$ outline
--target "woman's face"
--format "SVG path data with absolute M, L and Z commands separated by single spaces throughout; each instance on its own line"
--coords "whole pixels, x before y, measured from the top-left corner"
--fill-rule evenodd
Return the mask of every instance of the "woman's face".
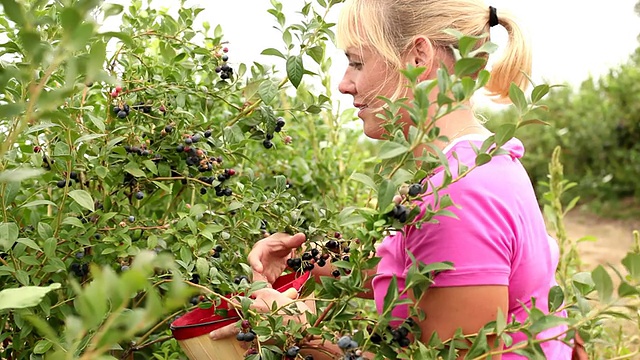
M 363 122 L 363 131 L 368 137 L 380 140 L 385 132 L 381 126 L 387 121 L 375 115 L 382 113 L 381 108 L 385 104 L 383 100 L 376 98 L 379 96 L 390 97 L 396 90 L 398 75 L 393 72 L 381 56 L 366 48 L 350 48 L 345 51 L 349 64 L 342 80 L 339 85 L 339 91 L 344 94 L 350 94 L 353 98 L 353 105 L 359 109 L 358 116 Z

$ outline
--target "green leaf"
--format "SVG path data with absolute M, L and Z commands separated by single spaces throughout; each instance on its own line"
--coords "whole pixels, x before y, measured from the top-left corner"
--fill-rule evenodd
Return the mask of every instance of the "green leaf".
M 108 3 L 104 5 L 104 9 L 103 13 L 105 19 L 106 18 L 120 14 L 124 9 L 123 5 L 118 4 Z
M 258 90 L 258 94 L 265 104 L 270 104 L 274 101 L 277 96 L 279 91 L 278 86 L 274 81 L 267 79 L 261 83 Z
M 307 49 L 307 53 L 316 63 L 320 65 L 322 62 L 324 55 L 324 49 L 320 46 L 315 46 Z
M 39 176 L 45 172 L 43 169 L 35 169 L 21 168 L 19 169 L 14 169 L 6 170 L 0 173 L 0 183 L 19 182 L 31 178 Z
M 481 166 L 490 162 L 492 158 L 491 155 L 490 155 L 486 153 L 480 153 L 482 154 L 478 154 L 475 160 L 476 167 L 477 166 Z
M 632 253 L 628 253 L 622 261 L 623 266 L 625 267 L 632 279 L 636 281 L 640 281 L 640 254 Z
M 26 238 L 20 238 L 16 241 L 28 247 L 37 251 L 42 251 L 42 250 L 33 240 Z
M 0 223 L 0 246 L 6 251 L 10 250 L 13 245 L 18 239 L 19 229 L 16 223 Z
M 396 188 L 393 183 L 389 179 L 383 180 L 378 189 L 378 210 L 383 211 L 393 202 L 393 198 L 396 194 Z
M 532 91 L 531 98 L 531 100 L 534 104 L 541 100 L 544 96 L 548 94 L 550 89 L 549 85 L 545 84 L 544 84 L 536 86 Z
M 261 55 L 275 56 L 279 57 L 283 59 L 287 59 L 285 58 L 287 57 L 278 50 L 273 48 L 269 48 L 264 50 L 261 52 Z
M 26 203 L 20 206 L 21 207 L 32 207 L 44 205 L 50 205 L 56 207 L 58 206 L 54 202 L 47 200 L 35 200 L 28 203 Z
M 469 76 L 474 74 L 483 68 L 487 60 L 480 58 L 464 58 L 457 61 L 454 66 L 454 73 L 459 77 Z
M 46 294 L 61 287 L 60 283 L 54 283 L 46 287 L 27 286 L 18 288 L 7 289 L 0 291 L 0 310 L 9 309 L 22 309 L 32 307 L 38 305 Z
M 388 141 L 383 143 L 378 153 L 378 159 L 387 159 L 392 158 L 406 153 L 410 150 L 406 145 L 391 141 Z
M 106 134 L 89 134 L 82 136 L 75 140 L 74 143 L 76 146 L 82 143 L 87 142 L 93 139 L 100 138 L 108 135 Z
M 81 206 L 91 211 L 95 211 L 94 202 L 94 201 L 90 194 L 84 190 L 73 190 L 69 192 L 69 196 L 73 199 Z
M 508 141 L 513 138 L 514 135 L 517 128 L 516 124 L 510 123 L 507 123 L 500 125 L 495 134 L 495 138 L 496 144 L 499 148 L 503 145 Z
M 39 340 L 34 347 L 33 352 L 34 354 L 38 354 L 39 355 L 44 354 L 52 348 L 53 344 L 53 343 L 48 340 L 44 339 L 45 340 Z
M 550 289 L 548 297 L 548 308 L 550 312 L 554 312 L 561 307 L 564 301 L 564 293 L 561 287 L 556 285 Z
M 19 115 L 23 112 L 24 108 L 24 104 L 22 103 L 10 103 L 6 104 L 0 105 L 0 118 L 11 118 Z
M 612 280 L 610 276 L 601 264 L 592 271 L 592 278 L 596 289 L 599 295 L 600 301 L 604 303 L 608 303 L 611 299 L 612 294 L 614 289 Z
M 360 182 L 362 183 L 371 189 L 376 189 L 376 185 L 374 181 L 367 175 L 360 173 L 354 172 L 350 177 L 351 180 L 355 180 Z
M 75 7 L 65 7 L 60 14 L 61 24 L 65 32 L 68 36 L 74 32 L 82 20 L 81 14 L 79 12 Z
M 286 68 L 287 74 L 290 81 L 294 87 L 298 87 L 303 77 L 304 71 L 303 61 L 301 56 L 291 56 L 287 58 Z
M 26 20 L 26 16 L 25 11 L 22 4 L 14 0 L 0 0 L 0 4 L 2 4 L 4 14 L 12 21 L 18 26 L 21 27 L 25 26 Z
M 523 91 L 518 86 L 513 83 L 510 85 L 509 92 L 509 97 L 518 110 L 522 113 L 526 110 L 527 105 L 528 105 Z

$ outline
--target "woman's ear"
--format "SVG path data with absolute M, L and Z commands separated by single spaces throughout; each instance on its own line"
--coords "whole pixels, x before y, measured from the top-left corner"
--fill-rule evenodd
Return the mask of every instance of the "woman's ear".
M 413 40 L 412 49 L 410 53 L 410 61 L 411 65 L 418 67 L 423 67 L 427 69 L 425 71 L 420 77 L 421 80 L 427 79 L 429 75 L 434 67 L 433 65 L 435 60 L 435 49 L 433 45 L 429 39 L 423 36 L 418 36 Z

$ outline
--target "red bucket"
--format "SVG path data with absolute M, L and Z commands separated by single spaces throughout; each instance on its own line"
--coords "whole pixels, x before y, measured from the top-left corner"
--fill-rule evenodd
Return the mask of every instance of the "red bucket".
M 229 338 L 217 340 L 211 340 L 208 335 L 212 331 L 237 322 L 241 318 L 235 309 L 229 309 L 229 303 L 223 300 L 219 306 L 206 309 L 197 308 L 176 319 L 170 326 L 173 336 L 179 343 L 186 355 L 192 360 L 242 360 L 247 349 L 243 348 L 244 344 L 234 338 Z M 281 292 L 294 287 L 298 292 L 310 276 L 310 272 L 306 272 L 301 275 L 294 273 L 287 274 L 280 277 L 272 284 L 273 288 Z M 311 307 L 315 312 L 315 306 Z M 227 310 L 222 312 L 218 310 Z M 307 301 L 308 306 L 310 301 Z

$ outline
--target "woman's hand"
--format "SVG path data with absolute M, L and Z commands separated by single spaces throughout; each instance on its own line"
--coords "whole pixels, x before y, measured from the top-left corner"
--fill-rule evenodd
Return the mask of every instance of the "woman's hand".
M 288 305 L 298 298 L 298 293 L 295 288 L 291 288 L 281 293 L 282 292 L 269 288 L 266 288 L 255 291 L 250 295 L 254 299 L 250 308 L 259 312 L 266 313 L 271 311 L 272 304 L 276 303 L 278 308 Z M 236 324 L 232 324 L 213 331 L 208 334 L 212 340 L 218 340 L 237 335 L 240 330 L 239 326 Z M 307 311 L 308 307 L 301 302 L 297 302 L 298 309 L 302 312 Z
M 291 258 L 294 250 L 302 245 L 306 240 L 305 234 L 300 233 L 293 235 L 283 233 L 276 233 L 268 237 L 257 242 L 253 247 L 248 257 L 248 261 L 253 270 L 253 281 L 265 281 L 271 284 L 280 276 L 281 276 L 287 265 L 287 259 Z

